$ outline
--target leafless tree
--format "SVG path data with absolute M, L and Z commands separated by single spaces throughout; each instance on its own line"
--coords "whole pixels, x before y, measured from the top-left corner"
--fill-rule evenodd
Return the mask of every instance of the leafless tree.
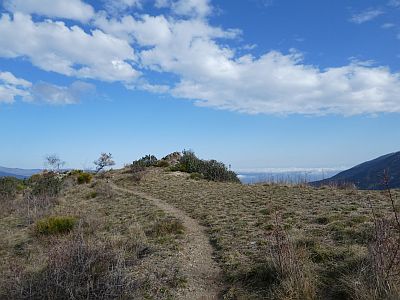
M 54 154 L 50 154 L 52 155 L 47 155 L 45 158 L 45 164 L 51 167 L 53 171 L 59 172 L 61 168 L 65 165 L 65 161 L 61 160 L 58 155 Z
M 101 153 L 100 157 L 95 161 L 94 162 L 95 166 L 96 164 L 96 173 L 98 173 L 104 169 L 106 167 L 115 165 L 115 163 L 113 159 L 112 158 L 112 154 L 110 153 Z

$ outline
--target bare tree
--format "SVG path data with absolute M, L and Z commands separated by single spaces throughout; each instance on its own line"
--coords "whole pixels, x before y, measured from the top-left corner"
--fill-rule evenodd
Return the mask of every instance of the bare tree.
M 61 168 L 65 165 L 65 161 L 62 161 L 59 157 L 59 156 L 55 154 L 50 154 L 52 155 L 47 155 L 45 158 L 45 164 L 51 167 L 53 171 L 59 172 Z
M 104 169 L 106 167 L 115 165 L 115 163 L 113 159 L 112 158 L 112 154 L 110 153 L 101 153 L 100 158 L 93 162 L 96 166 L 96 173 L 98 173 Z

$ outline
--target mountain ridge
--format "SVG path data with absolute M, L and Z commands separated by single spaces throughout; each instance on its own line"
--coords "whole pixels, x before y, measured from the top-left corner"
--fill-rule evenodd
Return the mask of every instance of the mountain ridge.
M 337 185 L 354 184 L 359 189 L 381 190 L 386 188 L 384 181 L 385 172 L 387 172 L 388 178 L 388 184 L 389 188 L 400 188 L 400 151 L 386 154 L 376 158 L 357 165 L 347 170 L 341 172 L 327 179 L 313 182 L 310 185 L 317 186 L 333 184 Z
M 28 169 L 16 168 L 12 168 L 4 167 L 0 166 L 0 177 L 15 177 L 21 179 L 27 178 L 42 171 L 41 169 Z

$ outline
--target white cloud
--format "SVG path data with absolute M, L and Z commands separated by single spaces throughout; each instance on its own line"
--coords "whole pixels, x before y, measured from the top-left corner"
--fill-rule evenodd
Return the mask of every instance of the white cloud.
M 53 105 L 60 105 L 75 104 L 81 101 L 82 97 L 95 90 L 95 86 L 91 84 L 79 81 L 77 81 L 68 86 L 61 86 L 50 84 L 45 82 L 41 82 L 34 85 L 31 90 L 31 97 L 28 98 L 27 101 L 33 102 L 45 103 Z
M 209 5 L 209 0 L 179 0 L 173 2 L 171 7 L 174 12 L 179 15 L 187 16 L 200 17 L 204 17 L 210 14 L 212 10 L 210 3 Z
M 130 82 L 138 76 L 138 72 L 132 67 L 131 63 L 135 58 L 134 52 L 128 42 L 104 33 L 99 30 L 94 30 L 90 33 L 86 33 L 83 29 L 77 26 L 68 27 L 62 22 L 47 20 L 40 22 L 34 22 L 31 17 L 20 13 L 15 13 L 12 18 L 7 14 L 3 14 L 0 19 L 0 56 L 9 58 L 26 57 L 36 66 L 46 71 L 51 71 L 66 75 L 82 78 L 92 78 L 107 81 L 121 81 Z
M 343 67 L 320 70 L 313 66 L 304 65 L 293 55 L 284 55 L 278 52 L 271 52 L 257 59 L 248 58 L 234 62 L 232 68 L 237 77 L 212 77 L 201 80 L 194 78 L 183 79 L 175 88 L 173 92 L 175 96 L 198 100 L 197 105 L 207 106 L 249 113 L 284 114 L 314 114 L 318 115 L 331 114 L 353 115 L 358 114 L 370 114 L 382 112 L 400 112 L 400 102 L 399 98 L 400 88 L 400 74 L 392 74 L 387 68 L 379 67 L 369 67 L 353 64 Z
M 18 78 L 9 72 L 0 72 L 0 103 L 14 103 L 17 97 L 21 97 L 25 102 L 38 103 L 43 103 L 57 105 L 75 104 L 81 101 L 82 98 L 95 90 L 95 86 L 86 82 L 78 81 L 73 82 L 70 86 L 61 86 L 52 84 L 45 82 L 41 82 L 34 84 L 24 79 Z
M 174 14 L 182 16 L 191 17 L 200 17 L 200 18 L 208 16 L 212 11 L 212 7 L 209 0 L 155 0 L 155 7 L 160 8 L 170 8 Z
M 358 14 L 354 14 L 350 19 L 350 21 L 357 24 L 361 24 L 372 20 L 385 13 L 381 10 L 377 9 L 369 9 L 367 10 L 362 12 Z
M 105 11 L 96 13 L 90 25 L 96 29 L 88 32 L 77 26 L 70 27 L 63 23 L 49 20 L 34 22 L 30 16 L 15 11 L 13 18 L 5 13 L 0 19 L 0 56 L 11 58 L 23 57 L 28 59 L 39 68 L 78 78 L 90 78 L 106 81 L 122 81 L 127 88 L 144 90 L 155 93 L 169 93 L 175 97 L 192 100 L 198 105 L 253 114 L 302 114 L 313 115 L 336 114 L 349 115 L 388 112 L 400 112 L 400 73 L 394 73 L 385 67 L 354 61 L 344 66 L 324 69 L 304 62 L 300 52 L 292 50 L 288 53 L 269 51 L 258 57 L 240 53 L 252 51 L 252 46 L 234 48 L 228 45 L 227 39 L 239 39 L 241 32 L 236 29 L 224 29 L 210 25 L 206 17 L 213 11 L 209 1 L 201 0 L 158 0 L 154 3 L 159 7 L 166 7 L 172 11 L 172 16 L 142 14 L 119 16 L 111 15 Z M 32 87 L 32 99 L 55 104 L 77 102 L 79 97 L 75 86 L 61 87 L 42 83 Z M 370 10 L 356 16 L 353 21 L 360 24 L 378 16 L 383 12 Z M 14 94 L 25 92 L 29 88 L 8 84 L 8 99 L 14 99 Z M 130 0 L 123 3 L 136 8 L 139 2 Z M 154 71 L 166 76 L 150 76 Z M 10 87 L 19 91 L 10 92 Z
M 301 53 L 294 51 L 286 54 L 276 51 L 271 51 L 257 58 L 250 55 L 238 57 L 235 50 L 223 43 L 223 39 L 236 38 L 241 32 L 236 30 L 225 30 L 209 25 L 205 19 L 192 18 L 184 20 L 155 16 L 143 15 L 135 19 L 131 15 L 120 19 L 109 19 L 105 16 L 97 20 L 96 25 L 106 32 L 131 41 L 144 49 L 137 52 L 142 68 L 165 74 L 174 74 L 178 81 L 169 83 L 169 87 L 163 83 L 140 81 L 129 86 L 159 93 L 170 93 L 176 97 L 194 100 L 197 105 L 237 111 L 246 113 L 285 114 L 312 114 L 321 115 L 330 113 L 347 115 L 362 114 L 372 114 L 380 112 L 400 112 L 400 103 L 398 99 L 400 91 L 400 76 L 383 67 L 376 67 L 372 64 L 354 61 L 344 66 L 322 70 L 315 66 L 303 64 Z
M 94 15 L 94 11 L 93 7 L 87 4 L 80 0 L 39 0 L 41 1 L 33 0 L 5 0 L 4 7 L 8 10 L 12 12 L 21 12 L 27 14 L 37 14 L 43 16 L 61 18 L 76 20 L 83 22 L 89 21 Z
M 142 46 L 153 45 L 164 42 L 171 39 L 171 35 L 170 24 L 164 16 L 155 16 L 143 15 L 136 19 L 131 16 L 125 16 L 120 19 L 109 18 L 105 13 L 99 13 L 94 22 L 96 26 L 105 32 L 122 39 L 132 42 L 136 41 L 138 43 Z
M 20 78 L 15 77 L 12 73 L 8 72 L 0 72 L 0 103 L 13 103 L 18 96 L 25 97 L 29 95 L 29 91 L 28 90 L 32 85 L 30 82 Z

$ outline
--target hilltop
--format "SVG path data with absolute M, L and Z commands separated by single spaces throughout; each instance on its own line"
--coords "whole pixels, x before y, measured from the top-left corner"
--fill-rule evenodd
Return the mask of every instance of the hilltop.
M 394 152 L 360 164 L 348 170 L 343 171 L 328 179 L 314 182 L 312 184 L 317 186 L 331 184 L 341 185 L 346 184 L 354 184 L 359 189 L 371 189 L 380 190 L 385 188 L 384 179 L 384 173 L 387 172 L 389 178 L 388 184 L 390 188 L 400 188 L 400 152 Z
M 376 255 L 385 262 L 380 271 L 386 270 L 388 262 L 376 248 L 374 229 L 377 224 L 391 224 L 379 227 L 385 238 L 385 255 L 390 254 L 391 245 L 392 207 L 386 193 L 329 187 L 316 188 L 305 185 L 262 184 L 244 185 L 237 181 L 231 173 L 214 177 L 217 181 L 204 179 L 209 173 L 188 173 L 186 167 L 178 163 L 171 167 L 168 162 L 155 160 L 152 156 L 147 156 L 122 169 L 105 172 L 95 176 L 77 170 L 54 178 L 51 174 L 36 175 L 3 202 L 0 222 L 0 272 L 5 275 L 0 279 L 0 298 L 24 299 L 27 294 L 32 299 L 40 299 L 51 293 L 59 298 L 70 298 L 66 292 L 73 289 L 75 300 L 94 295 L 107 299 L 281 299 L 368 299 L 372 293 L 386 296 L 374 280 L 377 275 L 372 267 Z M 399 295 L 398 287 L 399 277 L 389 277 L 393 295 Z M 400 191 L 393 190 L 394 207 L 399 208 Z M 207 170 L 198 160 L 190 160 L 193 168 Z M 399 265 L 395 256 L 393 274 L 398 271 Z M 79 258 L 80 264 L 73 264 Z M 219 168 L 223 166 L 211 163 Z

